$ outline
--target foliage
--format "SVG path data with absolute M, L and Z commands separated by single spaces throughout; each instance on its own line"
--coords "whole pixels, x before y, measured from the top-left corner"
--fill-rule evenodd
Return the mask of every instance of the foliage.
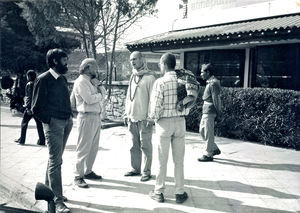
M 300 119 L 300 103 L 299 99 L 300 95 L 299 91 L 264 88 L 249 88 L 245 89 L 241 88 L 223 88 L 221 96 L 223 103 L 223 115 L 221 121 L 216 123 L 216 135 L 225 137 L 234 138 L 262 143 L 271 145 L 289 147 L 299 149 L 300 147 L 300 129 L 299 125 Z M 199 131 L 199 124 L 202 114 L 202 105 L 203 103 L 200 96 L 198 97 L 197 104 L 191 111 L 187 119 L 187 128 L 192 131 Z M 204 88 L 201 88 L 200 95 L 203 93 Z

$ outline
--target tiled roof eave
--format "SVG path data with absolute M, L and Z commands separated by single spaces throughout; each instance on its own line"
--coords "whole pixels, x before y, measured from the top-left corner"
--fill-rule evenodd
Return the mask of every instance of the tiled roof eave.
M 191 37 L 187 37 L 175 39 L 164 40 L 147 42 L 143 43 L 133 44 L 129 44 L 127 45 L 129 48 L 135 46 L 165 46 L 165 44 L 170 45 L 170 44 L 177 45 L 175 44 L 193 43 L 211 41 L 219 41 L 231 39 L 231 40 L 236 39 L 247 39 L 255 37 L 260 37 L 262 38 L 268 36 L 275 36 L 287 34 L 292 33 L 299 33 L 300 29 L 299 27 L 294 27 L 286 26 L 288 27 L 284 27 L 269 29 L 263 29 L 252 31 L 237 32 L 233 33 L 221 34 L 208 35 L 195 37 L 195 36 Z

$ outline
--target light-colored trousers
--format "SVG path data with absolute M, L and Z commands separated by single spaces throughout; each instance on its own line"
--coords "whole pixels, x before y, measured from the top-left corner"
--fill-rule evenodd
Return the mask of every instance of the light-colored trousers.
M 184 194 L 184 166 L 185 144 L 185 139 L 186 125 L 184 117 L 173 117 L 171 118 L 163 118 L 159 120 L 156 124 L 156 135 L 159 141 L 158 146 L 158 152 L 159 164 L 158 171 L 156 179 L 155 192 L 157 194 L 164 193 L 165 187 L 165 182 L 167 171 L 167 166 L 170 144 L 172 148 L 172 153 L 174 165 L 175 192 L 175 194 Z
M 215 142 L 214 129 L 216 114 L 203 114 L 200 123 L 200 127 L 199 129 L 200 135 L 202 139 L 205 143 L 204 148 L 204 155 L 211 156 L 214 150 L 218 149 L 218 147 Z
M 76 159 L 75 172 L 74 170 L 75 177 L 82 177 L 92 172 L 92 168 L 96 158 L 98 152 L 99 146 L 99 142 L 101 126 L 101 122 L 100 113 L 79 113 L 77 117 L 78 134 L 78 138 L 76 150 L 77 160 Z
M 132 146 L 130 150 L 131 158 L 131 165 L 134 172 L 141 173 L 142 155 L 143 152 L 144 162 L 143 175 L 151 175 L 152 155 L 152 138 L 153 124 L 147 126 L 147 122 L 148 121 L 144 120 L 143 121 L 133 122 L 129 121 L 128 124 L 129 135 L 130 139 L 132 142 Z

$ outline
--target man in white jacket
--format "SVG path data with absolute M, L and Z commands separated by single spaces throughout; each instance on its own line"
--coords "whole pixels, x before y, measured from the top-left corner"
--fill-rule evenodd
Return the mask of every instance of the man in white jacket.
M 98 151 L 101 125 L 101 119 L 102 103 L 105 97 L 104 96 L 99 89 L 97 82 L 100 82 L 95 78 L 97 75 L 98 67 L 95 59 L 91 58 L 88 58 L 83 60 L 79 68 L 80 76 L 75 80 L 73 90 L 71 96 L 71 105 L 74 110 L 75 107 L 78 112 L 77 120 L 78 136 L 77 146 L 76 149 L 77 159 L 75 167 L 75 177 L 74 181 L 77 186 L 83 188 L 87 188 L 88 186 L 84 179 L 98 180 L 103 178 L 99 175 L 95 174 L 92 169 Z

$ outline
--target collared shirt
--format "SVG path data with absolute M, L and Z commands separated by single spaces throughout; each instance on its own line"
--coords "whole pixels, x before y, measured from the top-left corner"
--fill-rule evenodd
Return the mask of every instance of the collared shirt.
M 82 74 L 84 75 L 81 75 L 75 80 L 72 93 L 71 96 L 71 104 L 72 108 L 76 107 L 76 110 L 79 112 L 84 113 L 88 112 L 99 113 L 101 112 L 101 105 L 104 98 L 101 94 L 102 93 L 98 93 L 97 88 L 91 83 L 90 78 L 89 76 Z
M 213 113 L 219 113 L 221 110 L 221 103 L 220 96 L 221 88 L 220 81 L 213 76 L 212 76 L 205 82 L 207 83 L 203 94 L 202 98 L 204 102 L 202 113 L 204 114 Z
M 61 75 L 56 72 L 51 68 L 50 67 L 49 71 L 53 77 L 57 80 L 60 76 Z
M 162 118 L 177 117 L 181 116 L 188 115 L 189 111 L 190 110 L 186 108 L 181 112 L 176 109 L 177 99 L 177 91 L 178 83 L 176 73 L 175 71 L 170 71 L 166 73 L 165 72 L 164 76 L 156 80 L 154 84 L 152 93 L 150 101 L 150 118 L 156 120 Z

